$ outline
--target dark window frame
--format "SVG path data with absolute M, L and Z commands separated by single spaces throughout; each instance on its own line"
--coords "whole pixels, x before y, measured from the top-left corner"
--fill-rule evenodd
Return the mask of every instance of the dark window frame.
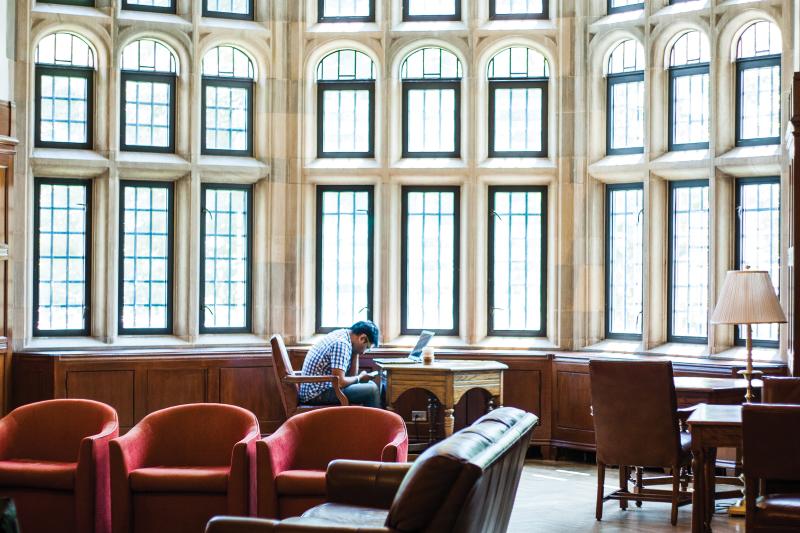
M 201 155 L 219 155 L 230 156 L 253 157 L 254 119 L 254 95 L 255 81 L 251 79 L 236 78 L 212 76 L 203 76 L 201 86 L 202 93 L 201 98 Z M 206 143 L 206 90 L 208 86 L 217 87 L 238 88 L 247 90 L 248 96 L 247 129 L 247 148 L 244 150 L 235 150 L 213 149 L 207 148 Z
M 401 223 L 401 335 L 411 335 L 420 334 L 424 329 L 434 332 L 438 335 L 459 336 L 460 320 L 460 240 L 461 236 L 460 227 L 460 218 L 461 214 L 460 203 L 460 186 L 402 186 L 401 190 L 402 204 Z M 408 196 L 409 192 L 454 192 L 454 234 L 453 251 L 454 255 L 453 282 L 453 328 L 448 330 L 431 328 L 411 329 L 407 328 L 407 318 L 408 248 L 407 244 L 408 236 Z
M 490 158 L 515 157 L 548 157 L 548 114 L 549 109 L 548 78 L 539 77 L 520 79 L 516 78 L 500 79 L 489 79 L 489 85 L 488 122 L 489 126 L 488 131 L 489 139 L 488 154 Z M 495 91 L 502 88 L 521 89 L 538 88 L 542 89 L 542 149 L 538 151 L 499 151 L 495 149 Z
M 325 16 L 325 0 L 318 0 L 317 22 L 322 23 L 336 23 L 359 22 L 376 22 L 376 12 L 375 0 L 369 0 L 369 15 L 365 16 Z
M 487 271 L 488 275 L 487 282 L 487 336 L 524 337 L 547 337 L 547 303 L 548 295 L 547 291 L 548 273 L 547 257 L 548 245 L 548 186 L 488 186 L 488 216 L 489 220 L 488 237 Z M 540 330 L 507 330 L 495 329 L 493 315 L 494 307 L 494 259 L 495 215 L 494 209 L 496 192 L 537 192 L 542 194 L 542 230 L 541 239 L 542 245 L 540 262 L 542 266 L 540 291 L 541 297 L 540 301 L 541 325 Z
M 253 242 L 253 186 L 248 184 L 201 183 L 200 239 L 201 237 L 200 255 L 199 326 L 199 334 L 217 334 L 248 333 L 252 332 L 252 296 L 253 290 L 252 286 Z M 247 223 L 247 258 L 246 273 L 245 326 L 239 327 L 205 327 L 205 273 L 206 251 L 205 241 L 206 231 L 206 190 L 229 190 L 242 191 L 246 192 Z
M 612 120 L 613 116 L 612 109 L 612 96 L 614 85 L 637 82 L 644 82 L 644 71 L 635 71 L 630 73 L 608 74 L 606 79 L 606 155 L 619 155 L 644 153 L 644 144 L 640 147 L 616 148 L 611 148 L 612 140 Z
M 604 216 L 605 233 L 604 237 L 605 243 L 604 250 L 605 254 L 604 259 L 604 284 L 605 288 L 604 303 L 604 335 L 606 339 L 629 340 L 642 340 L 642 334 L 620 333 L 613 333 L 610 328 L 611 322 L 611 315 L 610 297 L 612 286 L 612 281 L 610 269 L 610 262 L 612 243 L 610 238 L 611 232 L 611 214 L 610 210 L 612 193 L 616 191 L 644 190 L 643 183 L 626 183 L 622 184 L 606 184 Z M 642 330 L 644 330 L 644 304 L 640 314 L 642 322 Z M 642 280 L 642 290 L 644 296 L 644 280 Z M 643 265 L 643 274 L 644 270 L 645 265 Z
M 129 2 L 128 0 L 122 0 L 121 9 L 126 10 L 137 11 L 152 12 L 174 14 L 177 12 L 176 5 L 177 4 L 176 0 L 170 0 L 170 6 L 166 7 L 154 6 L 148 6 Z
M 33 233 L 34 252 L 33 263 L 33 302 L 32 337 L 77 336 L 89 336 L 91 331 L 91 302 L 92 288 L 91 275 L 92 253 L 92 179 L 65 178 L 34 177 L 34 210 Z M 71 185 L 79 185 L 85 187 L 87 202 L 85 220 L 85 258 L 84 325 L 83 329 L 49 330 L 43 330 L 38 328 L 39 291 L 40 257 L 39 243 L 40 239 L 40 192 L 42 184 Z
M 402 158 L 452 158 L 456 159 L 461 157 L 461 79 L 444 78 L 446 79 L 402 79 Z M 454 89 L 454 152 L 410 152 L 408 146 L 409 91 L 414 90 L 431 90 L 429 89 L 444 90 Z
M 325 334 L 339 328 L 337 327 L 325 327 L 321 326 L 322 302 L 322 221 L 322 200 L 324 192 L 368 192 L 368 244 L 369 252 L 367 260 L 368 275 L 367 284 L 367 319 L 372 321 L 374 301 L 374 220 L 375 216 L 374 207 L 374 185 L 316 185 L 316 201 L 315 208 L 316 212 L 315 257 L 315 333 Z
M 496 14 L 496 0 L 489 0 L 489 20 L 533 20 L 542 19 L 546 20 L 549 19 L 549 4 L 550 0 L 542 0 L 542 13 L 532 13 L 510 14 Z
M 340 81 L 330 80 L 317 82 L 317 118 L 316 122 L 317 132 L 317 158 L 375 158 L 375 80 L 358 80 Z M 323 151 L 324 129 L 324 94 L 328 91 L 347 91 L 345 90 L 362 91 L 367 90 L 369 94 L 369 115 L 368 119 L 370 131 L 369 140 L 369 147 L 367 152 L 327 152 Z
M 139 180 L 120 180 L 119 187 L 119 225 L 118 234 L 119 242 L 118 246 L 119 262 L 117 277 L 118 277 L 118 305 L 117 309 L 118 335 L 173 335 L 174 273 L 174 220 L 175 216 L 174 203 L 174 183 L 166 182 Z M 124 295 L 124 272 L 125 200 L 124 195 L 127 187 L 165 188 L 168 192 L 167 245 L 167 324 L 165 328 L 124 328 L 123 323 Z
M 93 150 L 94 114 L 94 87 L 93 83 L 94 73 L 94 68 L 90 67 L 58 66 L 54 65 L 37 64 L 35 68 L 35 122 L 34 147 L 53 148 L 84 149 Z M 41 79 L 43 75 L 58 77 L 83 78 L 87 81 L 87 110 L 86 117 L 87 139 L 84 143 L 41 141 Z
M 703 149 L 709 149 L 709 141 L 692 143 L 674 143 L 675 127 L 675 84 L 678 78 L 705 74 L 709 76 L 709 89 L 710 87 L 710 70 L 708 62 L 698 65 L 686 65 L 671 67 L 669 68 L 668 125 L 668 151 L 677 151 Z
M 613 0 L 608 0 L 607 5 L 607 12 L 609 15 L 612 14 L 626 12 L 630 11 L 643 10 L 645 6 L 643 1 L 639 3 L 623 6 L 613 6 Z
M 455 13 L 452 15 L 410 15 L 409 4 L 410 0 L 402 0 L 403 4 L 402 9 L 402 22 L 414 22 L 419 21 L 423 22 L 434 21 L 462 21 L 462 0 L 454 0 L 455 4 Z
M 254 0 L 249 0 L 249 12 L 246 14 L 242 14 L 223 11 L 213 11 L 208 9 L 208 0 L 202 0 L 202 16 L 205 17 L 221 18 L 226 19 L 251 20 L 249 21 L 255 20 L 255 7 Z
M 51 4 L 70 5 L 91 7 L 95 7 L 95 3 L 94 0 L 38 0 L 38 2 L 43 3 Z
M 177 78 L 175 74 L 134 71 L 122 71 L 120 89 L 120 151 L 143 152 L 174 153 L 175 147 L 176 93 L 176 82 Z M 165 147 L 161 147 L 149 145 L 129 145 L 126 141 L 126 84 L 128 80 L 158 83 L 166 83 L 170 86 L 169 109 L 169 144 Z
M 742 194 L 741 196 L 742 186 L 757 184 L 776 184 L 780 187 L 780 176 L 737 178 L 735 181 L 735 207 L 734 214 L 735 222 L 734 255 L 734 269 L 738 271 L 741 267 L 741 246 L 742 224 L 739 214 L 739 210 L 741 206 Z M 773 341 L 752 339 L 752 344 L 757 347 L 778 348 L 780 340 Z M 740 336 L 740 328 L 737 324 L 734 328 L 734 345 L 743 346 L 746 344 L 746 339 Z M 779 191 L 779 227 L 780 229 L 781 207 L 781 196 Z M 778 245 L 779 251 L 781 246 L 780 239 L 780 230 L 777 237 L 779 241 Z
M 672 334 L 673 296 L 673 284 L 674 278 L 673 265 L 674 249 L 673 251 L 674 231 L 674 190 L 678 188 L 686 188 L 702 186 L 710 187 L 709 180 L 705 179 L 699 179 L 695 180 L 670 181 L 668 189 L 668 230 L 667 253 L 667 342 L 698 344 L 707 344 L 708 336 L 702 337 L 676 336 Z M 709 236 L 709 254 L 710 252 L 710 234 Z M 711 270 L 711 266 L 709 262 L 709 273 Z M 709 231 L 711 231 L 710 223 L 709 225 Z
M 742 107 L 743 103 L 742 94 L 743 87 L 742 80 L 745 71 L 750 69 L 777 66 L 779 70 L 779 81 L 782 76 L 781 54 L 772 54 L 774 55 L 746 58 L 741 58 L 736 60 L 736 105 L 735 128 L 735 146 L 753 146 L 779 144 L 781 140 L 780 135 L 773 137 L 766 137 L 746 139 L 741 138 Z M 778 118 L 780 124 L 783 111 L 781 107 Z

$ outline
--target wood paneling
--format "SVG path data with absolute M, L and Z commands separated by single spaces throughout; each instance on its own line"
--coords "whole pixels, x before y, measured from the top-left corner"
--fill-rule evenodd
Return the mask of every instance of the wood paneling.
M 590 411 L 591 399 L 591 390 L 587 364 L 563 363 L 556 361 L 553 366 L 553 439 L 557 445 L 565 445 L 581 449 L 594 449 L 594 433 L 593 422 Z
M 212 401 L 208 396 L 208 369 L 181 368 L 177 369 L 161 369 L 155 368 L 145 370 L 145 414 L 172 406 L 191 403 L 202 403 Z
M 130 370 L 111 370 L 107 371 L 66 371 L 66 398 L 86 398 L 96 400 L 112 406 L 117 410 L 120 427 L 128 429 L 134 425 L 134 372 Z
M 275 377 L 272 367 L 260 367 L 220 368 L 220 402 L 238 405 L 255 413 L 259 420 L 262 432 L 272 432 L 279 426 L 283 416 L 283 410 L 277 396 L 277 386 Z

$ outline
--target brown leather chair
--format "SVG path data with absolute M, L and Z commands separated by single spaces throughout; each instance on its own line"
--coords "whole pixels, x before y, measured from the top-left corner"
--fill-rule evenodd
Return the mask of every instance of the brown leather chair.
M 309 532 L 338 531 L 402 532 L 419 531 L 442 533 L 497 533 L 506 532 L 531 434 L 538 421 L 536 416 L 514 408 L 504 407 L 488 413 L 470 426 L 428 449 L 412 464 L 396 464 L 361 461 L 332 461 L 328 467 L 326 477 L 327 502 L 306 511 L 302 516 L 281 521 L 227 517 L 216 517 L 209 522 L 205 533 L 254 533 L 276 531 Z
M 341 405 L 349 405 L 348 399 L 342 392 L 339 386 L 338 380 L 334 375 L 318 376 L 304 376 L 300 371 L 294 371 L 287 351 L 281 335 L 276 334 L 270 339 L 272 350 L 273 366 L 280 393 L 284 414 L 287 419 L 297 413 L 327 406 L 309 405 L 300 404 L 298 395 L 300 383 L 315 383 L 330 382 Z
M 797 484 L 800 478 L 800 406 L 747 404 L 743 406 L 742 421 L 743 443 L 743 465 L 746 489 L 746 532 L 772 532 L 776 533 L 800 531 L 800 492 L 773 492 L 772 486 Z
M 612 499 L 619 500 L 621 509 L 626 509 L 628 500 L 634 500 L 639 507 L 642 501 L 662 501 L 672 503 L 671 524 L 676 525 L 678 507 L 691 502 L 691 494 L 686 489 L 686 480 L 681 478 L 681 470 L 689 466 L 691 459 L 689 434 L 681 431 L 671 362 L 650 362 L 591 360 L 590 365 L 591 392 L 597 454 L 598 479 L 596 509 L 596 520 L 602 520 L 603 502 Z M 604 496 L 605 469 L 607 465 L 618 465 L 620 489 Z M 643 479 L 641 467 L 658 467 L 671 469 L 671 476 Z M 672 481 L 672 490 L 648 489 L 645 485 Z M 633 491 L 629 490 L 630 467 L 638 467 Z
M 763 403 L 796 404 L 800 404 L 800 377 L 784 377 L 766 376 L 763 378 L 762 399 Z

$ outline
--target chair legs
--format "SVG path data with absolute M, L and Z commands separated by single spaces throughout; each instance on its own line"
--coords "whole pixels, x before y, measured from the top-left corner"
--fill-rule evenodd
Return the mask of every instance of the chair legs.
M 619 487 L 623 494 L 628 492 L 628 486 L 629 472 L 627 466 L 619 465 Z M 620 509 L 627 510 L 628 500 L 622 497 L 619 501 Z
M 635 488 L 635 492 L 641 492 L 644 487 L 643 482 L 643 467 L 635 467 L 636 477 Z M 635 501 L 636 507 L 642 507 L 642 500 L 640 499 Z
M 673 466 L 672 471 L 673 478 L 672 489 L 671 519 L 671 525 L 674 526 L 677 524 L 681 479 L 679 466 Z
M 598 483 L 597 488 L 596 513 L 596 520 L 602 520 L 603 505 L 604 499 L 604 489 L 605 469 L 605 465 L 598 461 L 597 464 L 598 471 L 597 476 Z

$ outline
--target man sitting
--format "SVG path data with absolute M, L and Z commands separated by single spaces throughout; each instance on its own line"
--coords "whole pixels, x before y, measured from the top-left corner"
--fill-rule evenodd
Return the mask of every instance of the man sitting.
M 329 333 L 311 348 L 305 358 L 302 369 L 303 375 L 334 375 L 338 380 L 339 386 L 351 404 L 381 408 L 379 388 L 364 371 L 358 372 L 358 358 L 368 350 L 379 345 L 380 329 L 371 321 L 360 321 L 347 328 L 338 329 Z M 299 397 L 302 403 L 315 405 L 337 405 L 339 402 L 330 383 L 304 383 L 300 385 Z M 352 364 L 354 371 L 352 376 L 345 375 Z

